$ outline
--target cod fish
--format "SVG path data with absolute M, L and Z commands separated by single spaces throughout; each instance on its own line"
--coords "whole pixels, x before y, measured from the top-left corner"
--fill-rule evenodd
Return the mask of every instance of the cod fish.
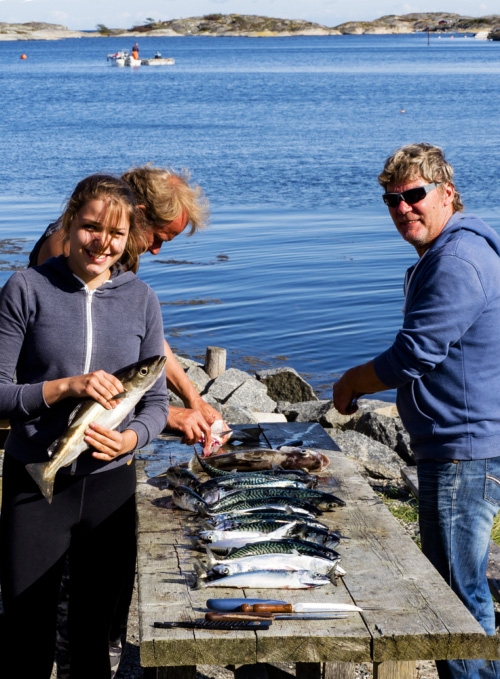
M 48 502 L 52 502 L 54 482 L 57 471 L 62 467 L 69 466 L 83 452 L 90 449 L 84 438 L 89 425 L 94 422 L 113 431 L 134 408 L 141 398 L 155 383 L 162 374 L 166 360 L 166 356 L 153 356 L 130 365 L 114 373 L 124 388 L 124 392 L 118 396 L 120 402 L 115 408 L 108 410 L 93 399 L 83 399 L 71 414 L 68 428 L 52 445 L 49 449 L 50 460 L 46 462 L 29 464 L 25 467 L 39 487 Z
M 303 470 L 309 472 L 321 471 L 329 465 L 329 458 L 321 451 L 304 448 L 284 447 L 279 450 L 262 448 L 256 449 L 235 451 L 228 453 L 209 456 L 210 464 L 220 470 L 241 471 L 269 470 L 275 467 L 291 470 Z M 187 465 L 191 471 L 197 471 L 200 467 L 199 463 L 194 456 Z

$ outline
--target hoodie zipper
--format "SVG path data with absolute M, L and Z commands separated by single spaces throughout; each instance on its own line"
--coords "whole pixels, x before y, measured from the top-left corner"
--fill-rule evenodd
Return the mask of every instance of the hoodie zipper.
M 86 353 L 83 374 L 89 373 L 92 356 L 93 342 L 92 306 L 93 297 L 95 290 L 88 289 L 88 286 L 77 276 L 73 274 L 83 285 L 86 297 L 85 304 L 85 314 L 86 318 L 85 322 L 86 328 Z M 71 468 L 71 475 L 75 475 L 78 459 L 77 457 L 73 462 Z

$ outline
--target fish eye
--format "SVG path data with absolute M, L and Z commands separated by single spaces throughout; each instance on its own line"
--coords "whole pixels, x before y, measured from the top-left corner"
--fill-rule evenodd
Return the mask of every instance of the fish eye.
M 146 367 L 142 367 L 140 371 L 140 375 L 144 375 L 143 376 L 147 375 L 149 371 L 148 370 Z

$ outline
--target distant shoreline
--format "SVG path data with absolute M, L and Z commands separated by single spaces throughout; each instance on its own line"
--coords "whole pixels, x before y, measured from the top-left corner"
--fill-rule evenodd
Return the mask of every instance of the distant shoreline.
M 500 39 L 500 15 L 491 15 L 479 18 L 461 16 L 455 13 L 416 13 L 404 15 L 390 15 L 368 22 L 347 22 L 334 27 L 329 27 L 303 20 L 282 19 L 251 15 L 226 14 L 210 14 L 205 16 L 151 23 L 126 29 L 117 29 L 98 24 L 98 31 L 75 31 L 61 25 L 37 22 L 21 23 L 0 23 L 0 41 L 58 40 L 72 38 L 116 37 L 123 38 L 170 37 L 198 36 L 217 37 L 288 37 L 295 36 L 405 34 L 428 32 L 437 33 L 471 33 L 494 39 Z

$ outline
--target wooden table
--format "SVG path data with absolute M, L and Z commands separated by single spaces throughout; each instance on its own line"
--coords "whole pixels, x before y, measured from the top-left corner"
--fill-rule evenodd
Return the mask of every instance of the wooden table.
M 331 462 L 319 487 L 332 492 L 345 500 L 346 506 L 323 516 L 327 523 L 349 538 L 338 546 L 346 573 L 337 586 L 329 585 L 313 590 L 249 590 L 211 588 L 193 589 L 193 558 L 200 555 L 193 551 L 187 529 L 198 525 L 198 521 L 181 510 L 172 509 L 169 492 L 146 473 L 152 459 L 140 461 L 138 467 L 138 567 L 141 664 L 145 667 L 145 676 L 174 679 L 195 677 L 196 665 L 243 666 L 259 663 L 295 663 L 298 679 L 354 677 L 352 663 L 373 662 L 375 679 L 407 679 L 415 676 L 415 660 L 467 658 L 499 658 L 498 638 L 485 635 L 482 629 L 359 474 L 354 463 L 343 455 L 319 424 L 285 423 L 261 425 L 263 446 L 277 447 L 287 440 L 300 438 L 305 446 L 321 449 L 329 455 Z M 289 601 L 335 601 L 355 604 L 367 610 L 342 620 L 326 621 L 275 621 L 268 631 L 215 631 L 180 629 L 170 630 L 153 628 L 153 621 L 176 621 L 203 618 L 208 598 L 243 597 L 283 599 Z M 173 442 L 157 440 L 153 446 L 156 472 L 176 462 Z

